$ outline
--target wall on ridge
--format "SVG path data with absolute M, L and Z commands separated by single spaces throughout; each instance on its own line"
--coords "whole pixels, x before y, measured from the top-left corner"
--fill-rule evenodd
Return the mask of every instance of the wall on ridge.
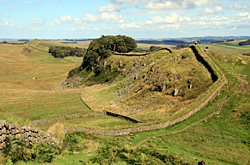
M 116 117 L 120 117 L 133 122 L 136 123 L 144 123 L 141 121 L 130 117 L 115 113 L 107 111 L 106 110 L 106 115 Z
M 17 140 L 22 138 L 28 142 L 37 143 L 41 143 L 56 144 L 60 144 L 59 142 L 55 141 L 55 139 L 50 136 L 50 134 L 45 132 L 39 131 L 35 128 L 29 127 L 24 126 L 20 128 L 18 128 L 13 124 L 11 124 L 3 120 L 0 120 L 0 150 L 3 150 L 6 146 L 6 139 L 7 137 L 16 139 Z
M 65 131 L 65 134 L 67 134 L 75 132 L 84 132 L 93 134 L 97 134 L 101 135 L 110 136 L 125 135 L 129 134 L 133 132 L 139 132 L 153 130 L 165 128 L 169 126 L 173 125 L 182 121 L 188 118 L 203 108 L 211 99 L 215 97 L 216 93 L 222 88 L 227 81 L 225 79 L 213 92 L 206 100 L 201 103 L 196 107 L 189 112 L 183 115 L 172 120 L 166 121 L 168 122 L 163 122 L 159 123 L 146 125 L 137 127 L 123 129 L 109 130 L 96 129 L 81 127 L 67 127 Z
M 152 52 L 140 53 L 117 53 L 113 52 L 113 55 L 128 56 L 144 56 L 148 55 L 152 53 L 154 53 L 158 51 L 165 50 L 169 51 L 171 53 L 174 51 L 170 48 L 161 48 L 159 49 L 158 49 Z
M 180 122 L 188 118 L 203 108 L 209 101 L 215 97 L 217 92 L 225 85 L 227 81 L 224 76 L 218 68 L 208 56 L 202 55 L 202 52 L 198 46 L 191 46 L 190 48 L 192 49 L 196 56 L 198 61 L 203 60 L 202 62 L 200 61 L 210 72 L 212 77 L 212 79 L 214 75 L 216 79 L 213 79 L 214 82 L 213 86 L 209 89 L 213 89 L 213 92 L 203 101 L 196 107 L 187 113 L 181 116 L 171 120 L 164 122 L 153 124 L 145 125 L 137 127 L 129 128 L 126 129 L 108 130 L 95 129 L 82 127 L 67 127 L 65 131 L 66 135 L 68 133 L 79 132 L 83 132 L 108 136 L 124 135 L 129 134 L 132 132 L 137 132 L 146 131 L 165 128 Z M 208 66 L 209 68 L 206 67 Z
M 105 115 L 105 112 L 92 112 L 94 113 L 78 114 L 70 115 L 57 117 L 45 119 L 32 121 L 30 122 L 31 124 L 36 126 L 39 125 L 46 124 L 48 123 L 62 120 L 75 118 L 84 117 L 96 116 L 100 116 Z

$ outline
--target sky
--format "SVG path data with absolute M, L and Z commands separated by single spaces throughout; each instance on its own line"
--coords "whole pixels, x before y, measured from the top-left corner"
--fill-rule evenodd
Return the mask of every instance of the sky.
M 19 38 L 58 39 L 73 38 L 77 39 L 86 38 L 98 38 L 102 35 L 125 35 L 139 39 L 147 39 L 152 38 L 156 39 L 167 38 L 197 37 L 208 36 L 250 36 L 250 0 L 59 0 L 20 0 L 16 1 L 8 0 L 0 0 L 0 38 Z

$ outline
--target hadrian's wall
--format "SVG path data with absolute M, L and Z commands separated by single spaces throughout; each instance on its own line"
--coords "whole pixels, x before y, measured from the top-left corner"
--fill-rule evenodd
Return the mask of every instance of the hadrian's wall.
M 17 127 L 13 124 L 11 124 L 3 120 L 0 120 L 0 150 L 2 150 L 6 147 L 6 143 L 7 137 L 17 139 L 21 139 L 21 138 L 27 141 L 27 142 L 38 143 L 39 143 L 58 144 L 60 144 L 59 143 L 55 141 L 55 139 L 50 136 L 50 134 L 45 132 L 39 131 L 35 128 L 29 127 L 24 126 L 20 128 Z
M 198 50 L 198 47 L 195 46 L 191 47 L 191 48 L 196 56 L 198 61 L 202 63 L 205 67 L 209 66 L 208 70 L 211 74 L 212 77 L 219 76 L 212 80 L 216 83 L 216 84 L 220 82 L 221 82 L 210 95 L 208 98 L 207 98 L 196 107 L 187 113 L 181 116 L 171 120 L 164 122 L 136 127 L 124 129 L 110 130 L 104 130 L 96 129 L 81 127 L 70 127 L 66 128 L 65 133 L 82 132 L 90 133 L 95 134 L 105 135 L 107 136 L 124 135 L 128 134 L 132 132 L 136 132 L 147 131 L 152 130 L 165 128 L 180 122 L 188 118 L 200 110 L 212 99 L 216 96 L 216 94 L 226 83 L 227 82 L 223 74 L 219 71 L 217 67 L 213 66 L 213 68 L 209 65 L 212 65 L 207 58 L 207 60 L 204 60 L 202 56 Z M 214 72 L 217 72 L 217 76 Z
M 161 48 L 159 49 L 158 49 L 152 52 L 140 53 L 121 53 L 113 52 L 113 55 L 128 56 L 144 56 L 148 55 L 152 53 L 154 53 L 158 51 L 165 50 L 169 51 L 171 54 L 173 51 L 173 50 L 169 48 Z
M 39 125 L 46 124 L 48 123 L 62 120 L 75 118 L 84 117 L 99 116 L 105 115 L 105 112 L 92 112 L 94 113 L 79 114 L 69 115 L 57 117 L 45 119 L 39 120 L 35 120 L 30 122 L 31 124 L 36 126 Z
M 216 93 L 225 85 L 227 81 L 225 79 L 214 91 L 206 100 L 201 103 L 195 108 L 193 109 L 189 112 L 175 119 L 164 122 L 153 124 L 136 127 L 123 129 L 109 130 L 96 129 L 81 127 L 67 127 L 65 131 L 65 134 L 67 134 L 75 132 L 84 132 L 94 134 L 96 134 L 108 136 L 125 135 L 129 134 L 133 132 L 138 132 L 147 131 L 151 130 L 162 129 L 180 122 L 188 118 L 203 108 L 211 99 L 215 97 Z

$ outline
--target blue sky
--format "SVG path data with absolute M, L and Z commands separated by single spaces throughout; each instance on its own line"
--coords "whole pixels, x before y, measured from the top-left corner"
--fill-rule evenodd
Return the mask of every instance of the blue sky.
M 29 38 L 52 39 L 75 38 L 96 38 L 102 35 L 116 35 L 120 34 L 130 36 L 134 38 L 169 38 L 188 37 L 211 36 L 250 36 L 250 0 L 59 0 L 20 0 L 16 1 L 6 0 L 0 0 L 0 38 Z

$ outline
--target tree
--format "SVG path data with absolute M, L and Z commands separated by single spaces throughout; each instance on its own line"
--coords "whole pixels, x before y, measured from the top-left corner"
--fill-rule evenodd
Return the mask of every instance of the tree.
M 122 53 L 130 52 L 131 51 L 135 50 L 137 46 L 135 41 L 133 38 L 125 36 L 126 35 L 109 36 L 111 35 L 106 36 L 102 35 L 100 38 L 92 40 L 90 44 L 84 57 L 82 65 L 81 65 L 79 70 L 87 69 L 88 70 L 94 68 L 96 68 L 93 70 L 99 73 L 101 72 L 103 68 L 101 63 L 103 63 L 105 59 L 112 55 L 112 51 L 116 51 Z
M 130 52 L 136 49 L 137 45 L 134 39 L 130 37 L 124 36 L 123 35 L 123 39 L 124 39 L 127 50 L 127 52 Z

